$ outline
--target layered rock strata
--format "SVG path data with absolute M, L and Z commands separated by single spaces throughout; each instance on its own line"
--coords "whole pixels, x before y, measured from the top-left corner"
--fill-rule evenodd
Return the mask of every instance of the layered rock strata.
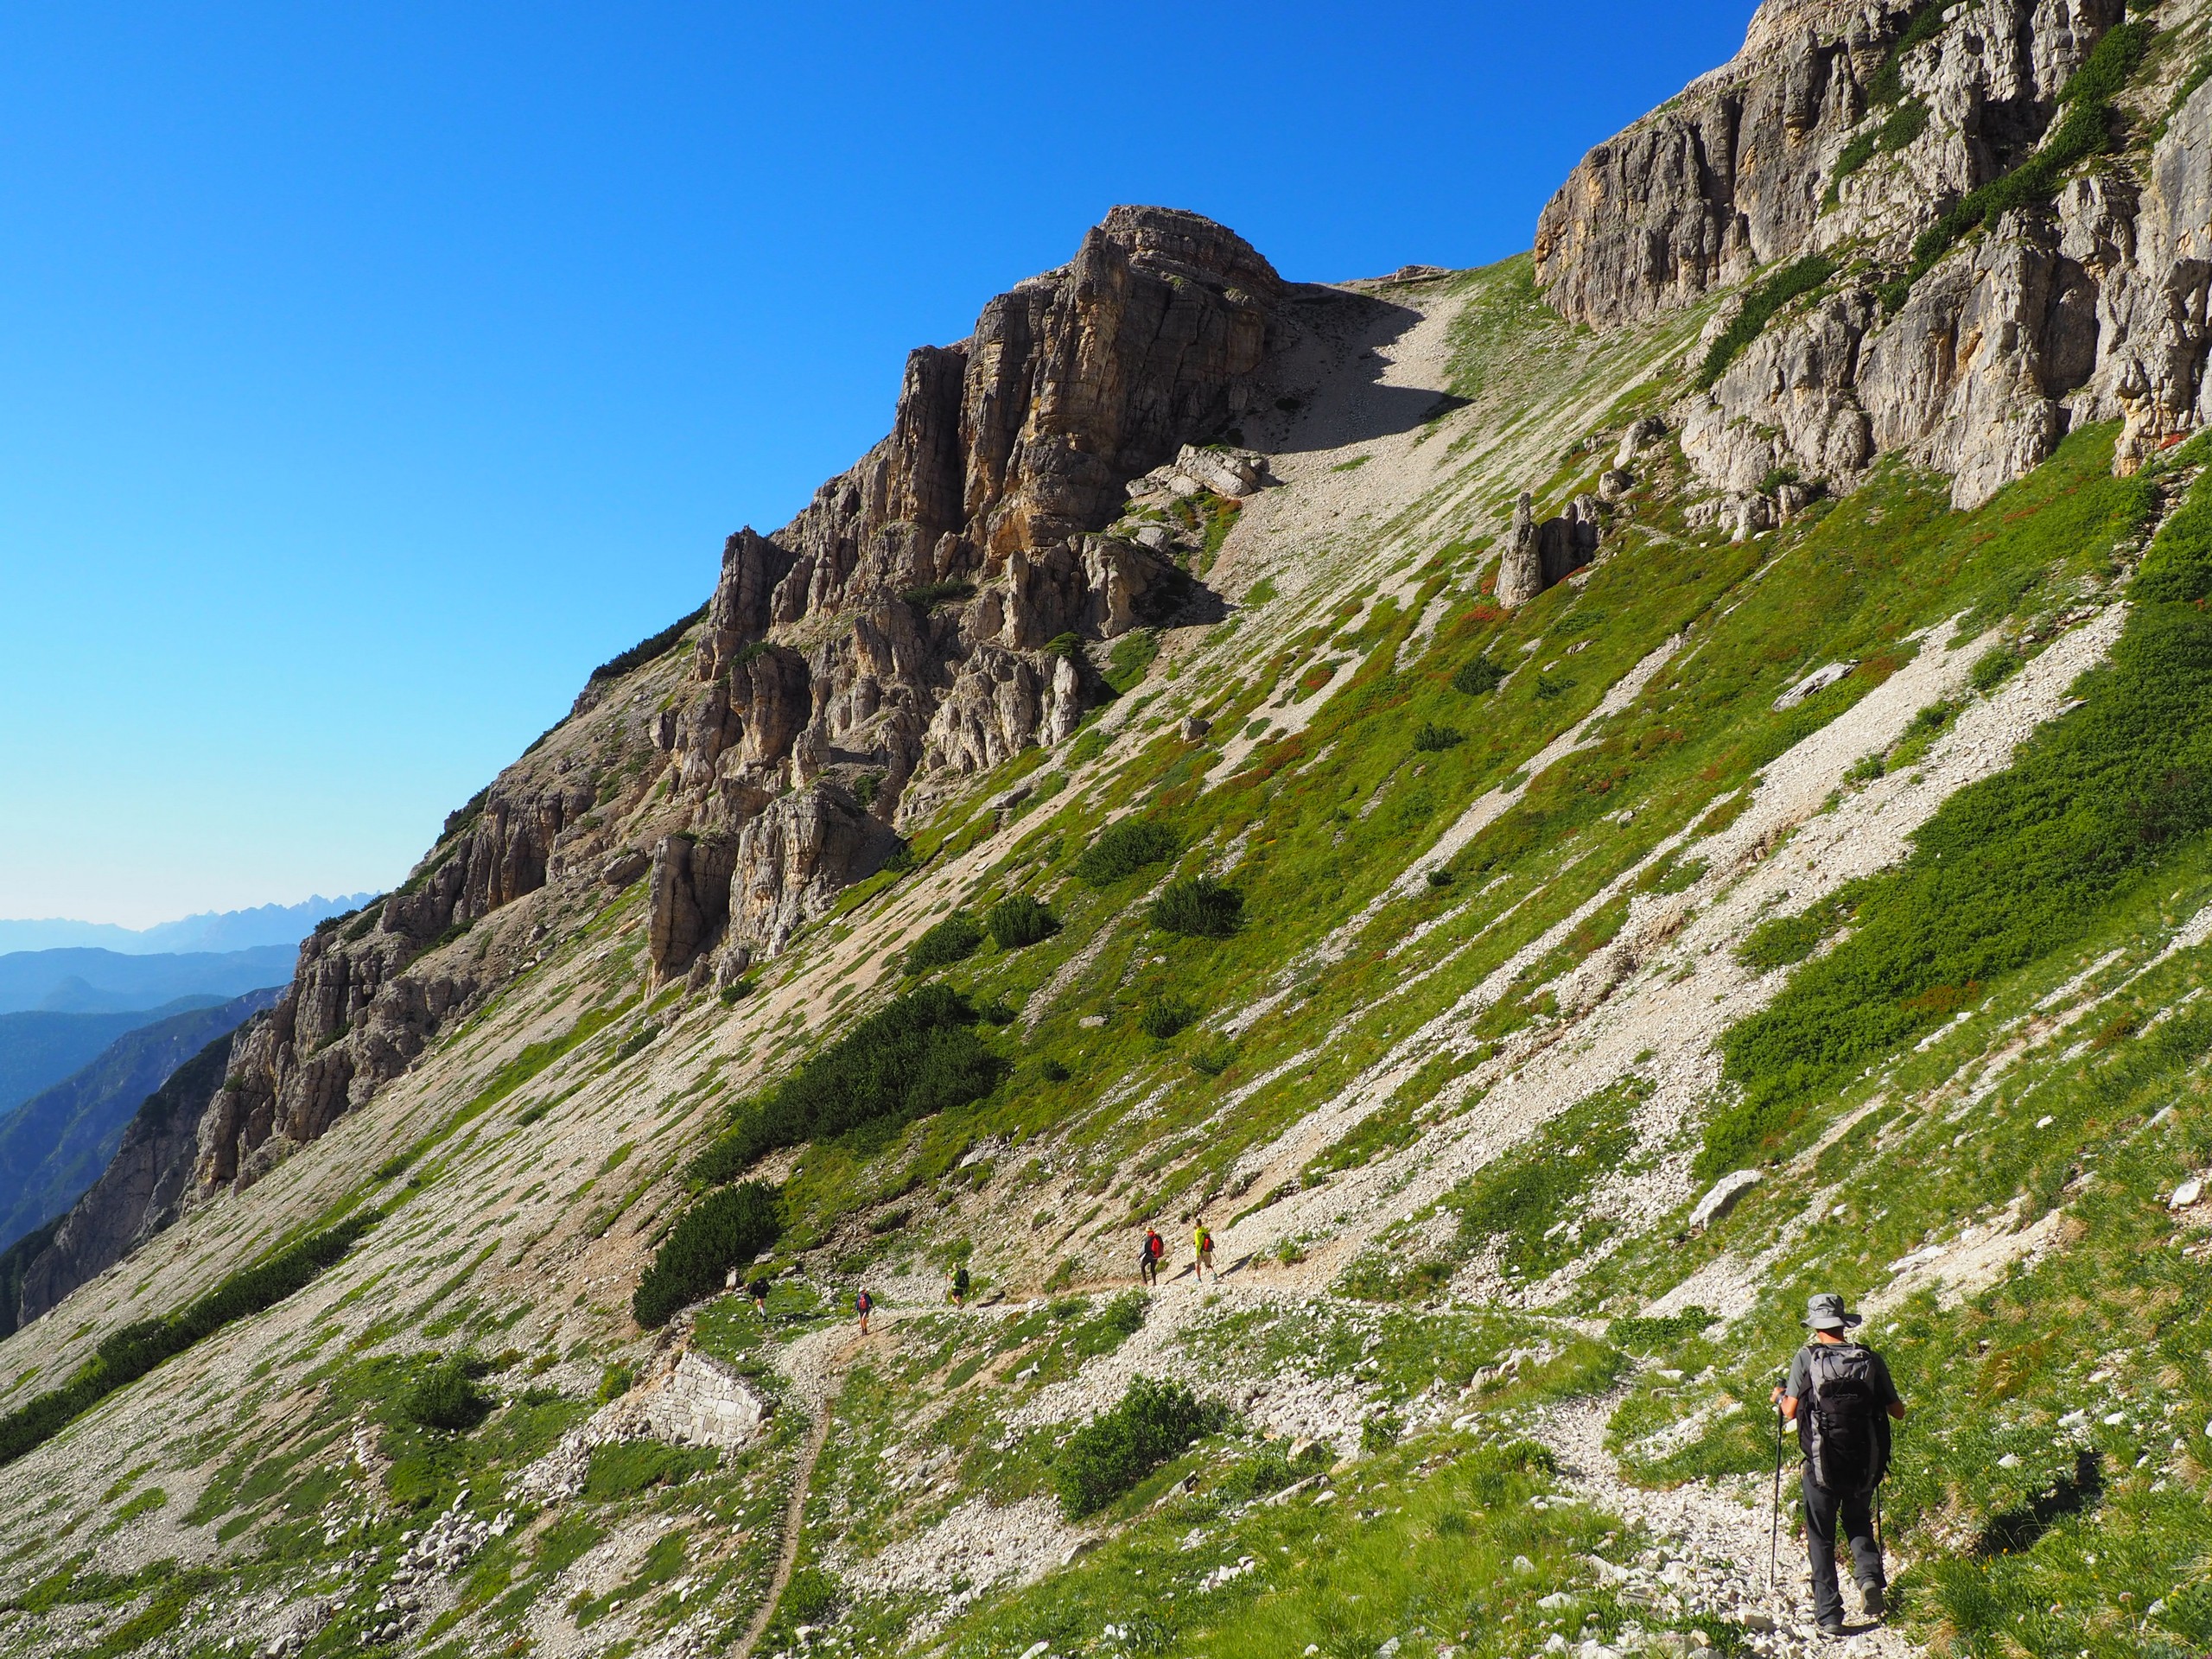
M 969 340 L 910 355 L 889 435 L 773 536 L 743 529 L 728 539 L 711 602 L 661 657 L 592 683 L 566 721 L 454 817 L 404 887 L 310 937 L 283 999 L 180 1077 L 132 1128 L 110 1171 L 23 1268 L 25 1316 L 51 1305 L 196 1201 L 253 1179 L 290 1150 L 313 1141 L 414 1063 L 446 1023 L 531 960 L 551 906 L 591 905 L 646 876 L 653 973 L 728 980 L 788 939 L 902 846 L 896 827 L 931 810 L 965 779 L 1032 746 L 1071 736 L 1088 702 L 1085 649 L 1172 612 L 1190 590 L 1182 533 L 1121 515 L 1128 499 L 1227 503 L 1261 486 L 1262 458 L 1213 442 L 1260 403 L 1287 286 L 1249 244 L 1203 217 L 1164 209 L 1121 207 L 1086 236 L 1074 260 L 990 302 Z
M 1704 482 L 1732 498 L 1731 518 L 1759 517 L 1747 498 L 1796 480 L 1849 489 L 1878 455 L 1895 453 L 1952 475 L 1955 504 L 1974 506 L 2045 459 L 2071 425 L 2121 419 L 2123 466 L 2205 420 L 2206 288 L 2212 255 L 2212 93 L 2202 86 L 2174 111 L 2148 152 L 2120 150 L 2084 162 L 2049 204 L 2008 211 L 1955 246 L 1901 294 L 1894 273 L 1910 271 L 1915 241 L 1965 194 L 2019 166 L 2050 133 L 2068 79 L 2124 14 L 2120 0 L 1974 0 L 1950 9 L 1932 36 L 1893 54 L 1912 10 L 1769 0 L 1738 58 L 1587 157 L 1542 213 L 1536 245 L 1539 284 L 1563 315 L 1602 328 L 1697 303 L 1711 290 L 1813 253 L 1833 262 L 1831 276 L 1771 322 L 1713 383 L 1677 408 L 1683 452 Z M 2141 131 L 2155 127 L 2171 92 L 2153 76 L 2115 118 Z M 1889 105 L 1870 103 L 1867 85 L 1890 57 L 1899 92 Z

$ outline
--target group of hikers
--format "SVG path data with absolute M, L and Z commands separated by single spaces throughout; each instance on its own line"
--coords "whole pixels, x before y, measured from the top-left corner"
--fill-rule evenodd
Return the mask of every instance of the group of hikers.
M 1141 1283 L 1156 1287 L 1160 1281 L 1160 1269 L 1166 1255 L 1166 1243 L 1155 1227 L 1148 1226 L 1140 1247 L 1139 1276 Z M 1192 1237 L 1192 1270 L 1201 1284 L 1208 1273 L 1212 1273 L 1217 1284 L 1221 1277 L 1214 1264 L 1214 1238 L 1202 1217 L 1195 1221 Z

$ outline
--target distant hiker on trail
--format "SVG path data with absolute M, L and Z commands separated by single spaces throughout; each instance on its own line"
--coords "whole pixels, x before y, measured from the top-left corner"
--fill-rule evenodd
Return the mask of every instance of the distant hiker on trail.
M 1196 1272 L 1198 1281 L 1203 1283 L 1207 1271 L 1213 1270 L 1216 1284 L 1219 1282 L 1219 1274 L 1213 1262 L 1214 1240 L 1204 1220 L 1200 1218 L 1196 1222 L 1193 1236 L 1194 1258 Z
M 1154 1228 L 1148 1227 L 1146 1236 L 1141 1247 L 1140 1273 L 1141 1282 L 1156 1287 L 1159 1278 L 1159 1268 L 1165 1253 L 1164 1241 Z
M 769 1287 L 769 1279 L 766 1274 L 756 1274 L 751 1281 L 748 1287 L 756 1311 L 765 1319 L 766 1315 L 766 1300 Z
M 863 1287 L 857 1290 L 855 1296 L 854 1306 L 858 1320 L 860 1334 L 864 1337 L 868 1334 L 869 1320 L 873 1307 L 873 1299 L 869 1293 Z
M 948 1300 L 954 1306 L 963 1306 L 971 1282 L 968 1268 L 963 1262 L 948 1273 L 949 1287 Z
M 1786 1382 L 1773 1391 L 1781 1424 L 1795 1424 L 1805 1458 L 1802 1489 L 1816 1622 L 1825 1635 L 1838 1636 L 1844 1631 L 1844 1611 L 1836 1568 L 1836 1540 L 1839 1521 L 1851 1548 L 1854 1575 L 1867 1617 L 1879 1618 L 1886 1609 L 1886 1576 L 1872 1516 L 1891 1456 L 1891 1419 L 1902 1420 L 1906 1413 L 1884 1361 L 1871 1349 L 1846 1339 L 1842 1332 L 1862 1323 L 1835 1293 L 1811 1295 L 1805 1320 L 1813 1338 L 1793 1357 Z

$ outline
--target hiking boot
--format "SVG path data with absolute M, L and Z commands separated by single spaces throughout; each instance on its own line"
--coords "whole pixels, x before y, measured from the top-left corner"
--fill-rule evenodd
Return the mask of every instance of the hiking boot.
M 1846 1626 L 1841 1618 L 1819 1621 L 1817 1628 L 1822 1636 L 1833 1639 L 1840 1639 L 1847 1635 Z
M 1866 1583 L 1859 1586 L 1865 1614 L 1871 1618 L 1879 1619 L 1885 1616 L 1886 1610 L 1885 1587 L 1880 1583 Z

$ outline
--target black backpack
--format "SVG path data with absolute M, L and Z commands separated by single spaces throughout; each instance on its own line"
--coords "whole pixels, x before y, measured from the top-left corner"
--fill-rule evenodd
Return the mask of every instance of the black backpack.
M 1807 1349 L 1809 1378 L 1807 1398 L 1801 1401 L 1796 1418 L 1800 1440 L 1815 1485 L 1838 1495 L 1860 1497 L 1870 1494 L 1885 1476 L 1890 1462 L 1891 1440 L 1886 1394 L 1878 1386 L 1878 1361 L 1872 1351 L 1859 1344 L 1814 1344 Z

